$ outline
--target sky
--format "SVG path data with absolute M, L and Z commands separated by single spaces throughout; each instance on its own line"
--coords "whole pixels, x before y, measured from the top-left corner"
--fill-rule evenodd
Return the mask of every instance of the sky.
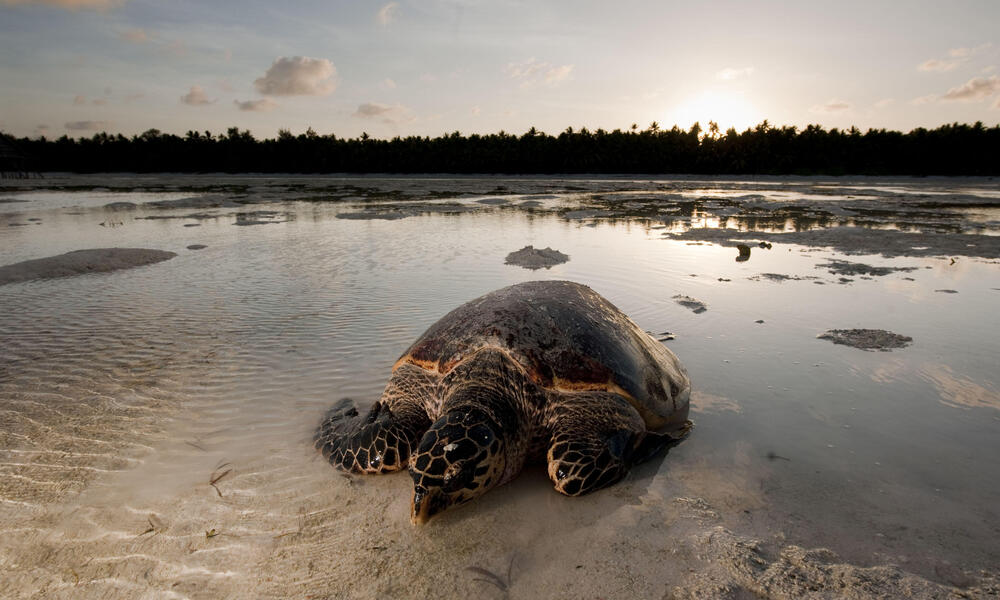
M 208 0 L 0 0 L 0 130 L 17 136 L 88 137 L 99 131 L 134 135 L 153 128 L 183 136 L 189 130 L 219 132 L 236 126 L 259 137 L 274 137 L 280 129 L 352 137 L 365 133 L 377 137 L 505 132 L 520 134 L 533 127 L 555 135 L 568 127 L 612 130 L 633 125 L 688 128 L 696 121 L 742 130 L 766 119 L 773 125 L 910 129 L 956 122 L 1000 124 L 1000 1 L 762 0 L 723 1 L 369 0 Z

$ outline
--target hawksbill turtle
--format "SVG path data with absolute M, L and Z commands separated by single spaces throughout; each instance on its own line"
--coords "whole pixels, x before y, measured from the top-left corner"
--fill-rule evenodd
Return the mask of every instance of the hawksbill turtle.
M 534 281 L 502 288 L 460 306 L 432 325 L 396 362 L 384 393 L 363 418 L 348 398 L 329 410 L 315 433 L 315 446 L 336 467 L 354 473 L 387 473 L 408 468 L 414 483 L 410 519 L 419 524 L 447 508 L 463 504 L 514 478 L 529 460 L 547 460 L 548 473 L 558 492 L 575 497 L 618 482 L 632 466 L 681 441 L 689 431 L 690 380 L 677 357 L 603 297 L 584 285 L 566 281 Z

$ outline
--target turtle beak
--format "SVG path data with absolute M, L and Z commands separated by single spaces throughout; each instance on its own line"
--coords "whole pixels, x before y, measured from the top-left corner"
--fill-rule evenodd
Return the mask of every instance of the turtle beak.
M 434 515 L 441 511 L 444 507 L 441 501 L 441 494 L 440 490 L 427 490 L 415 488 L 411 508 L 411 520 L 414 525 L 424 525 Z

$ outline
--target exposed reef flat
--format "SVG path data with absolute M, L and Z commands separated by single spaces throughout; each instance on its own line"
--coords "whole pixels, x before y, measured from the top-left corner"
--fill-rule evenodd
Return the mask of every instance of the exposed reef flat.
M 678 294 L 672 297 L 676 302 L 686 308 L 691 309 L 694 313 L 699 314 L 707 311 L 708 309 L 705 303 L 692 297 L 680 294 Z
M 873 276 L 884 276 L 896 272 L 911 272 L 919 269 L 921 267 L 889 267 L 873 266 L 862 263 L 858 263 L 833 259 L 829 259 L 827 263 L 817 265 L 816 268 L 821 269 L 827 269 L 829 273 L 844 276 L 858 276 L 862 275 Z
M 988 258 L 1000 258 L 1000 236 L 963 233 L 907 232 L 892 230 L 878 230 L 847 226 L 817 230 L 782 232 L 744 231 L 733 229 L 696 228 L 680 233 L 665 234 L 671 239 L 686 241 L 707 241 L 724 246 L 736 247 L 746 240 L 765 240 L 769 242 L 828 247 L 846 254 L 879 254 L 885 257 L 914 256 L 962 256 Z
M 532 270 L 543 268 L 549 269 L 553 266 L 567 262 L 570 257 L 563 253 L 548 247 L 541 249 L 537 249 L 530 245 L 516 251 L 512 252 L 508 254 L 505 260 L 505 264 L 518 266 Z
M 835 329 L 816 336 L 820 339 L 830 340 L 835 344 L 847 345 L 858 349 L 869 350 L 888 351 L 895 348 L 904 348 L 912 342 L 912 338 L 884 330 L 874 329 L 849 329 L 845 330 Z
M 176 254 L 168 251 L 136 248 L 101 248 L 74 251 L 51 257 L 29 260 L 0 267 L 0 285 L 39 279 L 57 278 L 89 273 L 107 272 L 152 264 L 173 258 Z

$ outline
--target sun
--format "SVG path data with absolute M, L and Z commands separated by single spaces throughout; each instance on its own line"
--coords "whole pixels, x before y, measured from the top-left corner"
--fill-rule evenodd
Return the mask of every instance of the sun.
M 703 130 L 707 130 L 709 121 L 715 121 L 723 133 L 731 127 L 741 131 L 753 126 L 763 119 L 751 102 L 741 93 L 728 93 L 706 90 L 691 97 L 671 110 L 666 111 L 665 124 L 671 125 L 675 124 L 686 129 L 697 121 Z

